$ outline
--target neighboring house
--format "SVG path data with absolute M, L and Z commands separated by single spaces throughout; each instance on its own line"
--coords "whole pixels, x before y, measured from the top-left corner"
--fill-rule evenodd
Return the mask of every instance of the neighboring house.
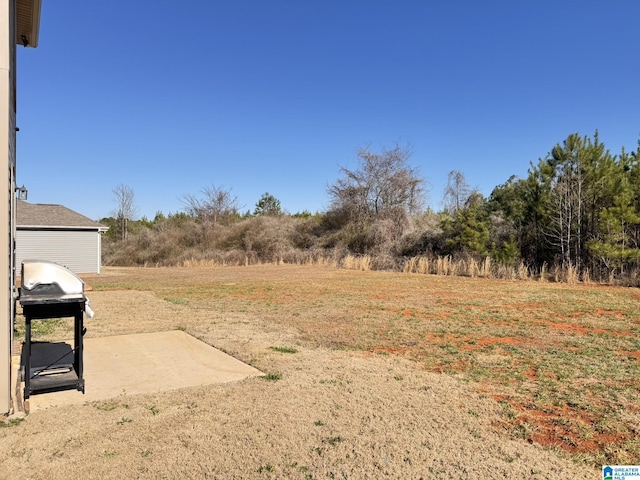
M 91 273 L 100 273 L 101 261 L 101 236 L 109 228 L 61 205 L 51 204 L 33 204 L 17 199 L 16 238 L 16 267 L 19 271 L 22 260 L 28 259 L 52 261 L 68 268 L 76 274 Z

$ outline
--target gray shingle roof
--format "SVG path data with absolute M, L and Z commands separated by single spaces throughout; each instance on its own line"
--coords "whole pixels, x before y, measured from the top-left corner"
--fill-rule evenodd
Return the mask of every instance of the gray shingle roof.
M 106 229 L 105 226 L 86 217 L 61 205 L 53 204 L 31 204 L 21 200 L 17 200 L 17 215 L 16 219 L 17 227 L 33 227 L 66 228 L 101 229 Z

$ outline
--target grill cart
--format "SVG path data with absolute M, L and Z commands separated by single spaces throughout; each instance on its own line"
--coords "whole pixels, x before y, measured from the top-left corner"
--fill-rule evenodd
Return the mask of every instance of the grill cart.
M 63 266 L 47 261 L 23 260 L 21 271 L 21 285 L 19 299 L 25 319 L 25 339 L 22 352 L 22 361 L 24 385 L 24 401 L 32 394 L 71 389 L 76 389 L 84 393 L 85 387 L 83 376 L 83 336 L 86 330 L 83 325 L 84 313 L 91 317 L 93 313 L 88 306 L 88 300 L 84 294 L 84 282 L 75 274 Z M 33 342 L 31 338 L 32 321 L 40 319 L 74 317 L 74 348 L 63 342 Z

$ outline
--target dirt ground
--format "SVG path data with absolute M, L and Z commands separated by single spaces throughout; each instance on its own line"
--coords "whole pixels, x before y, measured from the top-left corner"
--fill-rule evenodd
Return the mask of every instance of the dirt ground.
M 600 471 L 573 463 L 564 453 L 512 438 L 494 426 L 501 413 L 498 403 L 455 375 L 429 372 L 419 363 L 400 356 L 331 347 L 278 320 L 278 315 L 292 315 L 274 301 L 265 312 L 251 305 L 244 310 L 227 302 L 223 296 L 207 296 L 207 282 L 216 282 L 217 287 L 245 285 L 267 277 L 271 283 L 286 277 L 292 282 L 330 282 L 347 274 L 328 267 L 257 267 L 190 269 L 107 269 L 98 277 L 85 278 L 95 289 L 88 293 L 97 316 L 87 321 L 88 337 L 180 329 L 266 372 L 268 376 L 248 379 L 240 382 L 138 396 L 121 392 L 112 400 L 35 412 L 22 419 L 9 419 L 0 430 L 0 462 L 4 478 L 63 479 L 147 478 L 152 479 L 313 479 L 330 478 L 369 479 L 386 478 L 411 479 L 451 478 L 474 479 L 597 478 Z M 325 309 L 309 304 L 309 318 L 331 315 L 336 301 Z M 178 294 L 176 287 L 189 284 L 187 295 Z M 359 276 L 378 274 L 358 271 Z M 133 364 L 129 373 L 137 375 Z

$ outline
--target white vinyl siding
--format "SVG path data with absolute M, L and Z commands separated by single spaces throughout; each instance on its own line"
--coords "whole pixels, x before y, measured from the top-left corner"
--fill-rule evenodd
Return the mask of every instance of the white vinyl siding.
M 54 262 L 66 267 L 76 274 L 89 273 L 100 273 L 101 234 L 95 230 L 23 230 L 18 227 L 16 234 L 16 267 L 19 271 L 22 260 L 45 260 Z

